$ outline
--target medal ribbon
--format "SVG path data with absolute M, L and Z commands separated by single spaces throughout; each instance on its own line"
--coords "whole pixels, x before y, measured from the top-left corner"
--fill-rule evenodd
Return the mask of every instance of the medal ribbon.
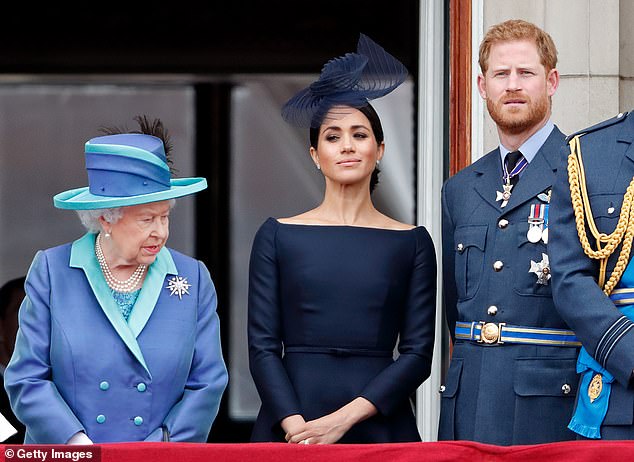
M 503 179 L 506 184 L 510 184 L 510 179 L 520 174 L 528 164 L 527 159 L 523 157 L 515 166 L 509 174 L 506 163 L 504 163 L 503 170 L 504 170 Z
M 546 223 L 547 219 L 548 209 L 548 205 L 544 204 L 531 204 L 531 209 L 528 221 L 531 224 L 539 224 Z

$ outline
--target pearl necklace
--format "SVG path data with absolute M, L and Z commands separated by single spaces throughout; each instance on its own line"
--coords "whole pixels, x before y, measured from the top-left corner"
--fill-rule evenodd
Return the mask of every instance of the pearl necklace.
M 106 261 L 101 245 L 101 232 L 95 242 L 95 253 L 101 269 L 107 283 L 109 287 L 118 292 L 128 293 L 133 292 L 143 277 L 143 276 L 148 265 L 141 264 L 137 267 L 131 276 L 126 280 L 122 281 L 114 277 Z

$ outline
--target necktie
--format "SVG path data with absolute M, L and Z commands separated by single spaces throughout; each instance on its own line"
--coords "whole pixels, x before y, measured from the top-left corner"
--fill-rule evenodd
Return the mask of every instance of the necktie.
M 523 166 L 518 165 L 523 158 L 522 152 L 518 151 L 508 152 L 505 159 L 505 181 L 507 174 L 510 178 L 510 185 L 516 185 L 519 179 L 519 173 L 523 170 Z M 513 171 L 517 167 L 519 167 L 517 171 Z

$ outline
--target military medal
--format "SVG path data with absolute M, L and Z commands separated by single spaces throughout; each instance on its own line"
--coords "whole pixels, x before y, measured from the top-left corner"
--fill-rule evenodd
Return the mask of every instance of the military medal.
M 503 163 L 503 179 L 504 183 L 502 187 L 504 191 L 496 191 L 496 201 L 502 201 L 500 206 L 503 208 L 507 205 L 511 197 L 513 185 L 511 183 L 511 178 L 519 175 L 528 164 L 528 162 L 523 156 L 511 172 L 508 172 L 506 163 Z
M 542 235 L 542 240 L 544 244 L 548 244 L 549 226 L 548 214 L 549 210 L 549 204 L 545 204 L 543 205 L 544 211 L 544 221 Z
M 542 253 L 542 261 L 538 262 L 531 260 L 531 267 L 528 273 L 535 273 L 537 277 L 537 284 L 544 285 L 548 285 L 549 281 L 551 277 L 549 263 L 549 259 L 547 254 Z
M 503 191 L 496 191 L 496 201 L 502 201 L 501 206 L 501 208 L 504 208 L 507 204 L 511 196 L 511 190 L 514 186 L 509 183 L 510 184 L 504 184 L 503 187 Z
M 543 218 L 543 222 L 541 235 L 541 239 L 546 245 L 548 242 L 548 237 L 549 233 L 548 228 L 548 214 L 549 204 L 551 199 L 552 189 L 548 190 L 537 195 L 537 198 L 541 201 L 545 203 L 542 207 L 544 208 Z
M 529 228 L 527 232 L 527 237 L 528 241 L 532 243 L 536 243 L 540 241 L 543 237 L 543 227 L 545 220 L 544 216 L 545 214 L 545 206 L 542 204 L 531 204 L 530 214 L 528 218 Z
M 599 397 L 602 391 L 603 386 L 602 375 L 598 373 L 593 376 L 593 377 L 588 387 L 587 392 L 589 398 L 591 403 Z
M 539 242 L 542 237 L 542 230 L 540 226 L 539 225 L 531 224 L 527 233 L 527 237 L 528 241 L 532 243 L 536 243 Z

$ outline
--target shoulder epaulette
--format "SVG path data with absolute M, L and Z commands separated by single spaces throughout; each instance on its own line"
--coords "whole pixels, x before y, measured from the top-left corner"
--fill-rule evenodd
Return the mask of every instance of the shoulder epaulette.
M 587 128 L 585 128 L 567 136 L 565 141 L 568 142 L 576 136 L 581 136 L 604 128 L 621 122 L 625 120 L 628 116 L 630 112 L 620 112 L 617 116 L 607 119 Z

